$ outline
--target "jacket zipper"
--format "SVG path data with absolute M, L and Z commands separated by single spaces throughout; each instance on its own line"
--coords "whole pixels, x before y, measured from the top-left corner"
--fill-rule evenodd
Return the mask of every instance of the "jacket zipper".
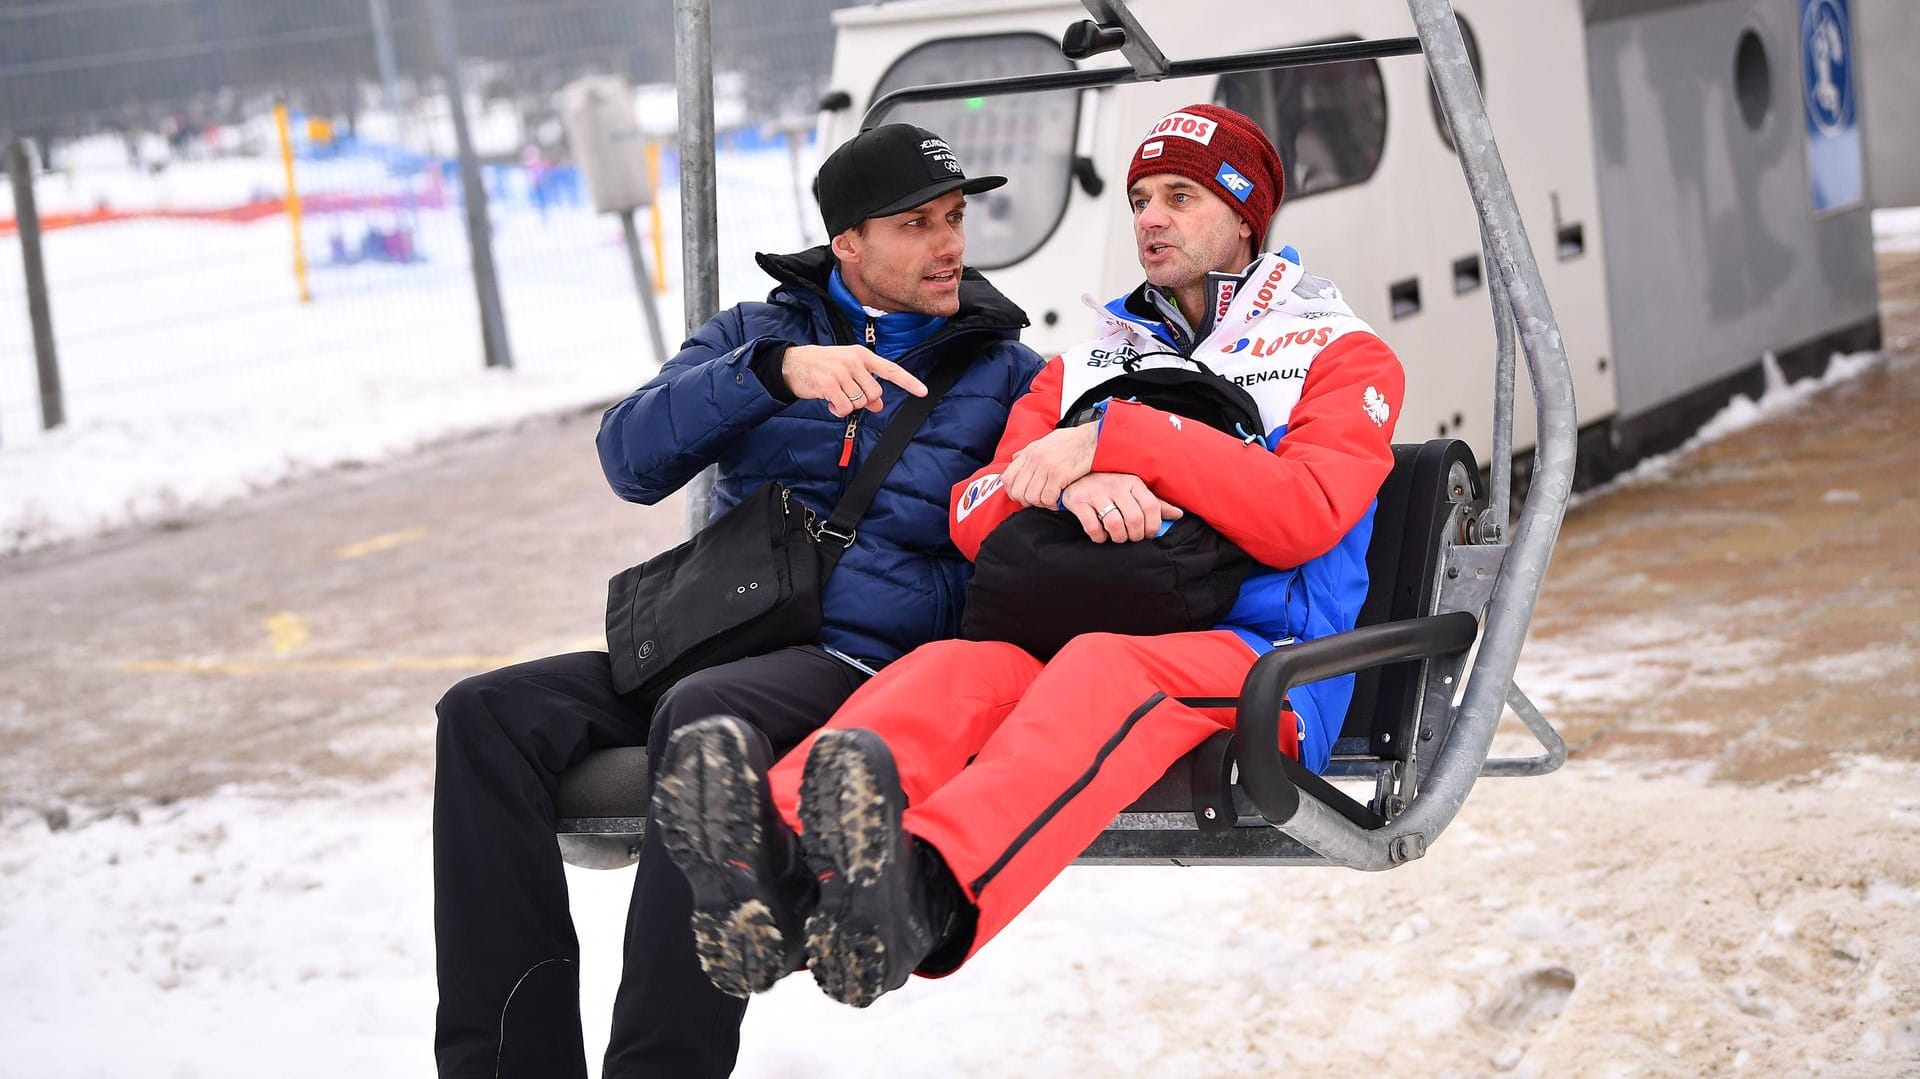
M 843 472 L 843 486 L 846 479 L 844 473 L 851 464 L 855 441 L 861 420 L 865 412 L 864 408 L 856 407 L 850 416 L 844 432 L 841 452 L 838 463 Z M 864 345 L 872 351 L 877 341 L 875 319 L 869 314 L 865 319 L 864 335 Z
M 859 417 L 857 415 L 849 419 L 844 432 L 842 448 L 838 464 L 843 471 L 849 467 L 852 457 L 854 442 L 859 425 Z
M 939 344 L 974 333 L 987 332 L 986 328 L 974 326 L 956 326 L 949 325 L 896 357 L 893 362 L 904 367 L 908 359 Z M 840 462 L 842 491 L 850 478 L 849 467 L 852 462 L 852 448 L 864 411 L 857 411 L 851 416 L 843 434 L 843 441 Z M 877 339 L 873 321 L 869 316 L 865 331 L 866 343 L 870 349 Z

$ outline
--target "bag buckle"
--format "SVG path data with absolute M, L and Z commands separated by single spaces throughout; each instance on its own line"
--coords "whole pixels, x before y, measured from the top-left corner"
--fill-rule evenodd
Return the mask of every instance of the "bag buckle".
M 830 521 L 822 520 L 817 526 L 813 533 L 816 542 L 824 542 L 823 536 L 839 541 L 843 549 L 851 547 L 857 534 L 857 528 L 849 530 L 843 533 L 832 528 Z

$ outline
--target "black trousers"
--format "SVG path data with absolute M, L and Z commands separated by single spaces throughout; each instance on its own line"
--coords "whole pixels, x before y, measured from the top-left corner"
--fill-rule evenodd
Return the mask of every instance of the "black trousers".
M 614 692 L 606 653 L 576 653 L 528 662 L 469 678 L 453 687 L 438 704 L 437 765 L 433 818 L 438 1007 L 435 1049 L 440 1077 L 575 1079 L 586 1075 L 578 993 L 578 941 L 571 921 L 564 872 L 554 833 L 557 777 L 593 749 L 641 744 L 662 746 L 676 728 L 716 713 L 738 716 L 764 733 L 775 755 L 783 754 L 827 720 L 866 676 L 815 647 L 789 649 L 696 673 L 683 680 L 648 714 Z M 639 857 L 625 940 L 624 961 L 603 1073 L 606 1079 L 698 1079 L 727 1076 L 735 1063 L 746 1002 L 715 989 L 700 967 L 691 942 L 689 887 L 650 832 Z

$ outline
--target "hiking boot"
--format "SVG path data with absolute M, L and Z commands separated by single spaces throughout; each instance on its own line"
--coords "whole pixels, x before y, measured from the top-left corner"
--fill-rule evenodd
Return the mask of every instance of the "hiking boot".
M 810 753 L 803 773 L 799 806 L 805 836 L 804 857 L 819 890 L 813 913 L 806 919 L 806 953 L 817 983 L 830 997 L 863 1008 L 902 984 L 950 934 L 965 899 L 936 851 L 902 830 L 906 801 L 891 752 L 879 736 L 865 729 L 839 728 L 822 734 Z
M 794 834 L 773 808 L 766 781 L 771 755 L 764 738 L 737 718 L 718 716 L 693 722 L 675 732 L 666 748 L 653 791 L 652 820 L 670 857 L 691 886 L 693 905 L 691 923 L 699 961 L 716 988 L 739 997 L 765 990 L 802 965 L 802 926 L 809 889 Z

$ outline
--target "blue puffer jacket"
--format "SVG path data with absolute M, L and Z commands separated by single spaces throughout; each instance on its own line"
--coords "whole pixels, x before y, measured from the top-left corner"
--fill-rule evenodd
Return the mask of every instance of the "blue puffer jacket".
M 650 505 L 673 493 L 709 464 L 719 463 L 711 514 L 716 517 L 767 482 L 783 482 L 822 516 L 829 512 L 909 395 L 890 387 L 882 413 L 860 412 L 851 462 L 839 465 L 847 420 L 834 418 L 821 400 L 784 403 L 770 395 L 750 367 L 764 351 L 796 344 L 854 343 L 859 338 L 825 291 L 835 262 L 824 245 L 795 255 L 758 257 L 759 265 L 779 282 L 765 303 L 743 303 L 720 313 L 697 332 L 655 378 L 604 414 L 597 441 L 602 464 L 611 485 L 625 499 Z M 1043 361 L 1016 339 L 1026 315 L 971 269 L 962 278 L 959 313 L 931 337 L 895 361 L 924 381 L 943 357 L 967 356 L 970 366 L 934 409 L 881 488 L 824 590 L 821 644 L 864 659 L 888 662 L 926 641 L 958 635 L 964 588 L 972 569 L 949 540 L 947 521 L 950 488 L 990 460 L 1014 400 L 1026 391 Z

